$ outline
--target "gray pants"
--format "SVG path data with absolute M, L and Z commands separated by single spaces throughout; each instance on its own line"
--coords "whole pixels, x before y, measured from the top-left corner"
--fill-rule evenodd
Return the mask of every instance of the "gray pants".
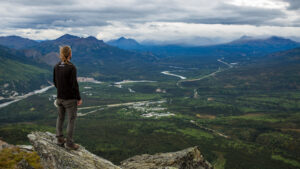
M 77 100 L 75 99 L 66 100 L 62 99 L 57 99 L 56 104 L 57 102 L 58 110 L 58 114 L 56 126 L 56 136 L 59 137 L 63 137 L 63 125 L 66 113 L 68 114 L 68 118 L 67 135 L 67 144 L 71 144 L 74 142 L 73 139 L 73 135 L 75 124 L 75 120 L 77 116 Z

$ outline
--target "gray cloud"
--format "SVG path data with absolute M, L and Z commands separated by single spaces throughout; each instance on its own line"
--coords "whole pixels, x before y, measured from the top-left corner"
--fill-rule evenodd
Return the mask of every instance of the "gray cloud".
M 227 4 L 221 4 L 214 10 L 219 11 L 224 11 L 224 13 L 223 18 L 220 18 L 219 22 L 223 24 L 240 24 L 261 25 L 278 25 L 274 19 L 281 18 L 286 18 L 287 16 L 282 10 L 278 9 L 259 8 L 251 7 L 236 6 Z M 283 26 L 285 25 L 280 25 Z
M 207 24 L 234 25 L 266 26 L 289 27 L 299 27 L 300 11 L 296 10 L 300 7 L 300 0 L 252 0 L 245 3 L 236 3 L 243 0 L 212 0 L 208 2 L 207 0 L 189 0 L 185 1 L 179 0 L 162 0 L 158 1 L 146 0 L 90 0 L 88 1 L 82 0 L 4 0 L 0 2 L 0 17 L 1 21 L 0 30 L 0 34 L 4 35 L 17 30 L 23 34 L 30 34 L 31 37 L 35 33 L 42 33 L 43 37 L 51 33 L 57 36 L 66 32 L 71 33 L 96 35 L 105 28 L 107 36 L 113 36 L 114 32 L 107 32 L 112 26 L 114 31 L 123 32 L 129 32 L 132 30 L 140 30 L 139 26 L 147 25 L 147 29 L 158 32 L 163 29 L 157 22 L 170 23 Z M 288 2 L 290 6 L 279 5 L 271 6 L 264 6 L 263 1 L 274 2 Z M 181 32 L 178 30 L 171 30 L 177 32 Z M 120 24 L 120 27 L 115 27 Z M 53 35 L 48 37 L 55 37 Z
M 289 5 L 288 9 L 295 10 L 296 10 L 300 9 L 300 1 L 298 0 L 284 0 L 284 1 L 289 3 Z
M 10 1 L 0 2 L 0 5 L 10 7 L 14 9 L 13 11 L 8 10 L 4 10 L 0 17 L 5 17 L 6 13 L 8 15 L 7 20 L 11 26 L 18 28 L 40 28 L 67 27 L 90 26 L 100 26 L 108 24 L 108 21 L 135 22 L 165 21 L 178 22 L 187 22 L 213 24 L 240 24 L 263 25 L 276 25 L 287 26 L 282 23 L 277 23 L 272 19 L 283 18 L 287 16 L 282 9 L 266 9 L 258 7 L 243 7 L 226 4 L 219 0 L 215 0 L 213 3 L 209 3 L 202 1 L 188 1 L 184 4 L 179 0 L 158 1 L 155 4 L 151 1 L 111 1 L 107 2 L 95 1 L 91 1 L 93 3 L 88 3 L 89 1 L 69 0 L 61 1 L 55 0 L 51 1 L 37 0 L 14 0 Z M 300 4 L 298 1 L 288 0 L 292 4 Z M 298 5 L 291 5 L 295 9 Z M 19 21 L 21 17 L 24 21 Z
M 10 0 L 5 2 L 12 4 L 13 5 L 31 6 L 47 6 L 51 5 L 52 6 L 65 5 L 69 4 L 73 2 L 72 0 L 50 0 L 52 1 L 46 0 Z

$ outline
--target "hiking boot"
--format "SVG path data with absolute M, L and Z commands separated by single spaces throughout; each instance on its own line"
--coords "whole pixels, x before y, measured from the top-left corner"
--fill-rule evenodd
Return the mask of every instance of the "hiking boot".
M 62 136 L 57 136 L 57 140 L 56 144 L 59 146 L 64 147 L 65 142 L 66 144 L 66 139 Z
M 77 150 L 80 146 L 77 144 L 73 143 L 69 144 L 67 143 L 65 147 L 66 149 L 71 150 Z

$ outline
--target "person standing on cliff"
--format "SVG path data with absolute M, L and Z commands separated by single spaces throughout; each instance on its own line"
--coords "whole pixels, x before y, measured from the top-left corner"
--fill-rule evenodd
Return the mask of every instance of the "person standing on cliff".
M 77 150 L 79 147 L 79 145 L 74 143 L 73 136 L 74 129 L 75 125 L 75 120 L 77 116 L 77 106 L 82 105 L 82 100 L 80 96 L 79 88 L 77 80 L 77 71 L 75 66 L 70 61 L 72 56 L 72 52 L 70 46 L 64 46 L 60 48 L 60 57 L 61 61 L 56 64 L 53 71 L 53 80 L 54 84 L 57 89 L 57 95 L 56 104 L 58 108 L 58 115 L 56 125 L 56 132 L 57 144 L 63 147 L 66 142 L 65 148 L 73 150 Z M 68 114 L 68 118 L 67 135 L 66 139 L 64 138 L 63 131 L 63 125 L 66 113 Z

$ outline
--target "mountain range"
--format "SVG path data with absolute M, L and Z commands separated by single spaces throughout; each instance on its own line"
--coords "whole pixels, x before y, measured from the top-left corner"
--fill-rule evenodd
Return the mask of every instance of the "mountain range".
M 111 45 L 116 46 L 123 49 L 141 51 L 148 51 L 160 56 L 178 56 L 185 57 L 189 56 L 198 57 L 211 57 L 215 56 L 220 57 L 227 57 L 233 59 L 238 59 L 250 57 L 254 57 L 261 56 L 275 52 L 282 51 L 294 48 L 300 46 L 300 43 L 285 38 L 274 36 L 266 38 L 259 38 L 246 36 L 242 36 L 241 38 L 228 43 L 220 44 L 216 45 L 200 46 L 192 46 L 170 45 L 147 45 L 149 46 L 139 44 L 132 39 L 127 39 L 122 37 L 119 39 L 107 42 Z M 130 46 L 133 42 L 135 45 Z
M 195 46 L 163 45 L 146 46 L 140 44 L 135 40 L 122 37 L 116 40 L 113 40 L 106 43 L 103 41 L 91 36 L 85 38 L 67 34 L 56 39 L 41 41 L 40 42 L 16 36 L 0 37 L 0 45 L 4 45 L 0 49 L 2 62 L 1 71 L 1 83 L 2 85 L 8 82 L 10 78 L 5 78 L 12 73 L 16 77 L 23 77 L 14 79 L 14 85 L 21 81 L 22 86 L 30 86 L 28 82 L 37 77 L 45 84 L 46 80 L 52 80 L 49 77 L 51 71 L 51 67 L 59 61 L 59 46 L 66 45 L 71 45 L 73 54 L 72 61 L 78 68 L 79 76 L 93 77 L 98 80 L 113 81 L 117 81 L 127 79 L 133 79 L 137 80 L 148 79 L 156 80 L 157 73 L 167 68 L 167 66 L 177 63 L 182 64 L 184 63 L 188 65 L 206 60 L 210 62 L 214 62 L 221 57 L 229 62 L 247 62 L 251 59 L 258 59 L 275 52 L 283 51 L 295 48 L 300 46 L 300 44 L 292 40 L 274 36 L 265 39 L 245 36 L 232 42 L 223 44 L 206 46 Z M 26 71 L 16 71 L 19 67 L 26 67 Z M 39 75 L 34 75 L 36 72 L 40 75 L 41 72 L 46 73 L 41 79 Z M 43 83 L 34 83 L 40 85 Z M 20 80 L 23 78 L 27 80 Z

